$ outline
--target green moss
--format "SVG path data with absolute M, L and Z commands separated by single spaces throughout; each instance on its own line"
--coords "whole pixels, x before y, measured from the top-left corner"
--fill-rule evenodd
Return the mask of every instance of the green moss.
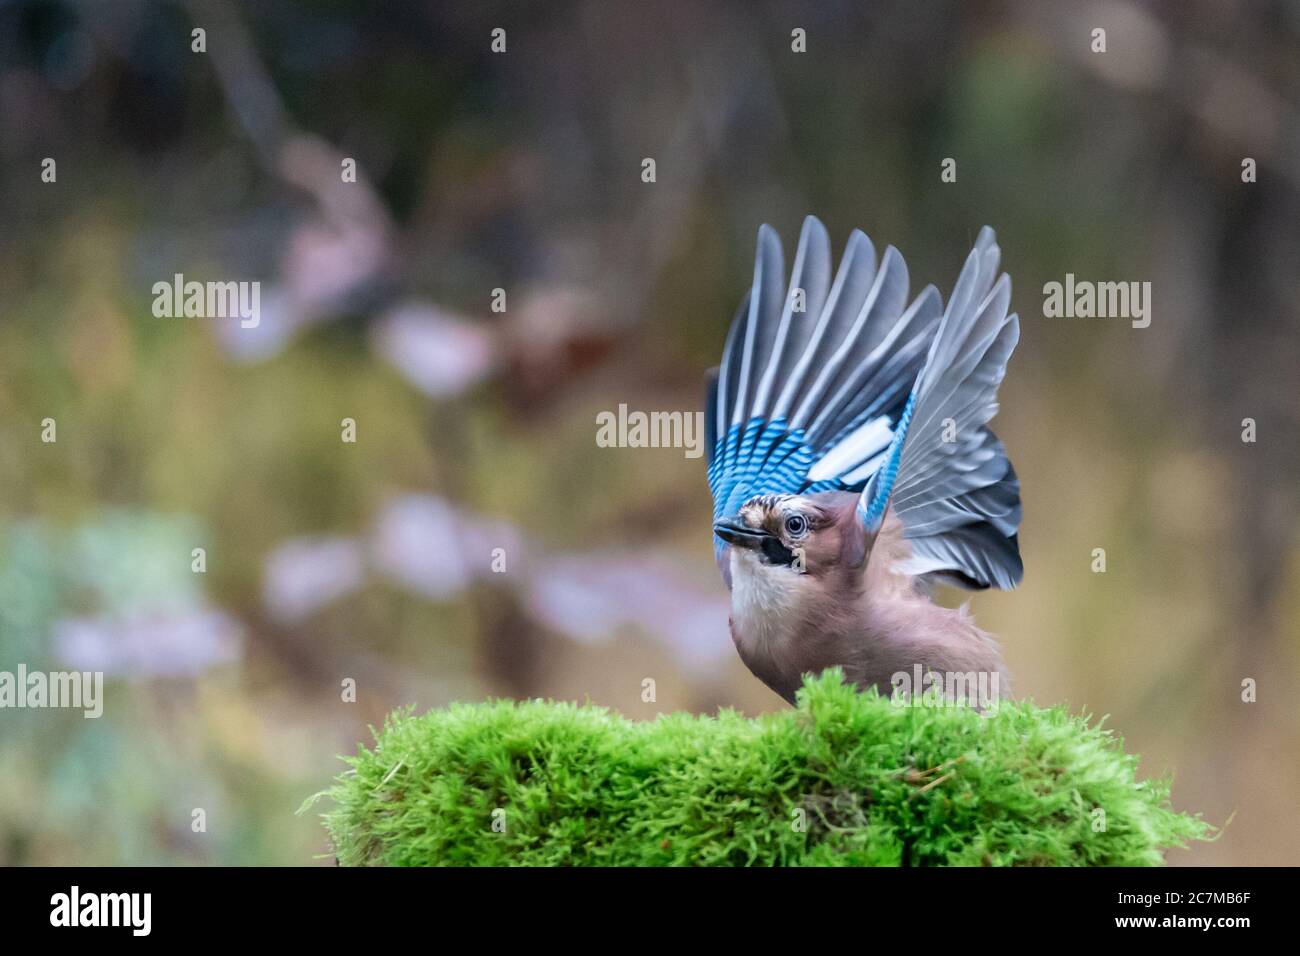
M 964 707 L 897 706 L 873 693 L 861 694 L 830 672 L 805 684 L 797 709 L 750 719 L 726 710 L 711 718 L 677 713 L 639 724 L 600 708 L 542 701 L 462 704 L 416 716 L 404 711 L 390 716 L 372 749 L 362 748 L 324 796 L 335 804 L 323 817 L 339 863 L 346 865 L 1149 865 L 1163 863 L 1162 850 L 1210 836 L 1210 825 L 1170 809 L 1168 781 L 1136 780 L 1136 760 L 1113 734 L 1060 710 L 1013 702 L 985 718 Z

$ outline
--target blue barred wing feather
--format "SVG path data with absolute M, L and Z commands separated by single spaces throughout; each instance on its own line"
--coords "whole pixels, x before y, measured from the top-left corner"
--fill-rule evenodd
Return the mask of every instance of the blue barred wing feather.
M 942 306 L 938 292 L 930 286 L 908 304 L 909 278 L 904 258 L 891 246 L 878 258 L 870 239 L 855 230 L 833 279 L 829 237 L 816 217 L 806 218 L 787 284 L 781 242 L 768 226 L 760 229 L 753 284 L 730 328 L 720 369 L 709 381 L 707 418 L 710 438 L 709 477 L 716 518 L 733 513 L 746 501 L 759 494 L 860 490 L 885 458 L 940 319 Z

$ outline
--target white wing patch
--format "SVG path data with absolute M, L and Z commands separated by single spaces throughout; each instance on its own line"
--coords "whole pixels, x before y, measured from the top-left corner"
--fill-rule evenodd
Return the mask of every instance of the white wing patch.
M 878 457 L 886 451 L 893 436 L 889 416 L 882 415 L 863 424 L 830 449 L 809 471 L 808 480 L 812 482 L 843 477 L 849 480 L 846 474 L 851 468 L 855 473 L 862 471 L 864 461 L 868 465 L 878 465 Z M 870 474 L 869 470 L 862 473 L 864 477 Z

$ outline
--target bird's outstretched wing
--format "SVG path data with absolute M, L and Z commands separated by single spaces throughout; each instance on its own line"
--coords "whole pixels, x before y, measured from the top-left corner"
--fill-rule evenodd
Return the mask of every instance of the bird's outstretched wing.
M 780 239 L 766 224 L 759 231 L 753 284 L 730 328 L 719 373 L 710 377 L 707 410 L 710 484 L 717 518 L 734 512 L 747 500 L 757 494 L 860 489 L 885 458 L 913 384 L 925 360 L 940 319 L 943 303 L 932 285 L 908 305 L 909 277 L 904 259 L 891 245 L 877 261 L 875 248 L 863 232 L 853 231 L 833 281 L 829 237 L 820 220 L 810 216 L 804 223 L 787 287 Z
M 906 573 L 939 575 L 971 588 L 1013 588 L 1023 576 L 1017 536 L 1021 515 L 1019 482 L 1000 442 L 985 425 L 997 411 L 996 393 L 1019 335 L 1018 316 L 1007 313 L 1012 286 L 1006 273 L 994 281 L 1001 255 L 992 230 L 985 226 L 963 268 L 914 388 L 909 396 L 883 464 L 866 485 L 859 502 L 859 513 L 868 531 L 877 531 L 888 507 L 900 521 L 913 555 L 898 568 Z

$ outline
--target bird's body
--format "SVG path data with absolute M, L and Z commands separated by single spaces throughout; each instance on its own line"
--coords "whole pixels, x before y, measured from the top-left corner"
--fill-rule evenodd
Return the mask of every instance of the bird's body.
M 787 569 L 764 564 L 752 550 L 728 548 L 732 589 L 731 636 L 745 665 L 776 692 L 792 704 L 803 673 L 818 673 L 831 666 L 840 666 L 848 680 L 863 688 L 874 686 L 887 696 L 893 691 L 897 673 L 912 677 L 918 664 L 923 672 L 999 674 L 998 685 L 1004 693 L 1010 685 L 996 642 L 976 625 L 965 608 L 949 609 L 931 602 L 929 588 L 921 580 L 893 569 L 910 554 L 900 524 L 887 516 L 864 568 L 833 564 L 825 575 L 806 582 L 793 581 Z M 809 500 L 852 511 L 858 496 L 842 492 L 826 492 Z
M 980 705 L 974 686 L 1006 692 L 1007 676 L 996 642 L 976 626 L 966 609 L 946 609 L 929 598 L 934 583 L 945 581 L 973 588 L 1014 586 L 1021 574 L 1016 535 L 1020 517 L 1019 483 L 996 437 L 984 426 L 995 410 L 994 395 L 1019 330 L 1015 315 L 1007 316 L 1009 281 L 992 282 L 998 255 L 990 230 L 983 231 L 945 311 L 931 287 L 905 309 L 907 269 L 891 247 L 877 269 L 873 250 L 863 234 L 854 233 L 833 286 L 829 281 L 829 246 L 819 221 L 807 219 L 787 294 L 776 236 L 763 227 L 750 302 L 734 323 L 720 375 L 710 390 L 709 422 L 714 431 L 709 480 L 715 496 L 715 554 L 731 593 L 731 634 L 744 664 L 773 690 L 792 703 L 803 676 L 839 665 L 851 682 L 889 694 L 902 684 L 919 693 L 918 679 L 958 680 L 934 685 L 947 698 L 962 697 Z M 809 308 L 798 315 L 799 292 Z

